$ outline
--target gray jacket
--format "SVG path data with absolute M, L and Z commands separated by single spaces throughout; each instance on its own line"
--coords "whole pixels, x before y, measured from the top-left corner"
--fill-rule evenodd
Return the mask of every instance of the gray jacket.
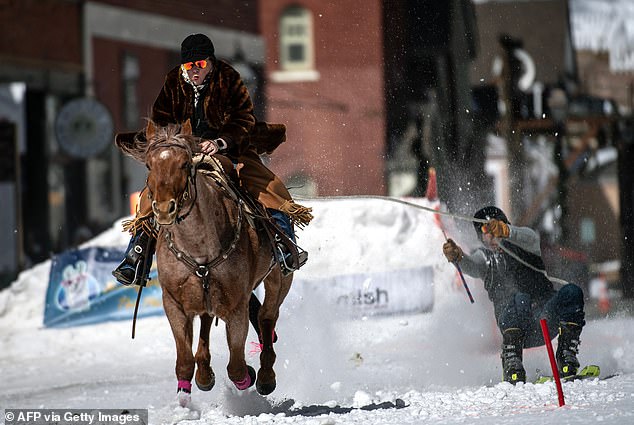
M 505 307 L 512 301 L 515 294 L 519 292 L 528 294 L 531 298 L 531 305 L 533 309 L 540 308 L 554 295 L 555 291 L 552 283 L 544 274 L 532 269 L 504 251 L 493 251 L 485 247 L 480 247 L 469 255 L 465 255 L 460 262 L 461 269 L 470 276 L 482 279 L 489 298 L 493 302 L 495 314 L 497 320 Z M 518 227 L 509 225 L 510 233 L 508 238 L 500 239 L 500 245 L 526 263 L 540 270 L 544 270 L 545 266 L 541 256 L 540 241 L 539 235 L 533 230 L 527 227 Z

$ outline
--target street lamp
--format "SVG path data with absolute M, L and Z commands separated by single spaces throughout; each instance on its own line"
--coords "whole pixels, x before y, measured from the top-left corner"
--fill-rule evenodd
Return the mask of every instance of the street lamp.
M 565 245 L 568 237 L 567 226 L 564 224 L 567 217 L 567 185 L 568 171 L 564 159 L 566 155 L 565 148 L 565 140 L 566 122 L 568 114 L 568 100 L 564 89 L 556 88 L 552 90 L 548 99 L 548 104 L 551 117 L 553 121 L 556 141 L 554 152 L 554 161 L 558 169 L 559 175 L 557 189 L 558 187 L 558 198 L 560 213 L 559 221 L 560 235 L 560 239 Z
M 259 101 L 260 92 L 259 94 L 259 77 L 252 65 L 248 62 L 245 54 L 240 44 L 236 44 L 235 52 L 231 60 L 232 67 L 237 70 L 240 75 L 242 80 L 247 87 L 251 98 L 254 103 L 260 102 Z

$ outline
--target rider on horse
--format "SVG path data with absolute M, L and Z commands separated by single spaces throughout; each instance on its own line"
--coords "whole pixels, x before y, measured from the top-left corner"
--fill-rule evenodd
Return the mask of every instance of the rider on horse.
M 293 225 L 304 226 L 312 219 L 311 209 L 295 203 L 283 182 L 262 163 L 259 154 L 269 153 L 285 140 L 285 129 L 283 125 L 256 124 L 251 98 L 238 72 L 224 61 L 216 59 L 212 41 L 204 34 L 192 34 L 181 43 L 181 64 L 168 73 L 162 89 L 153 105 L 151 118 L 157 125 L 181 124 L 189 120 L 192 126 L 193 134 L 201 138 L 200 149 L 203 154 L 211 155 L 219 153 L 229 158 L 237 169 L 241 185 L 261 204 L 266 208 L 275 223 L 285 234 L 275 234 L 277 257 L 283 274 L 289 274 L 300 268 L 307 260 L 307 252 L 296 249 Z M 155 238 L 147 227 L 135 226 L 131 229 L 133 235 L 123 260 L 112 273 L 119 282 L 126 285 L 136 284 L 142 286 L 146 283 L 155 247 Z M 137 219 L 148 215 L 152 211 L 146 207 L 151 204 L 147 192 L 142 192 Z

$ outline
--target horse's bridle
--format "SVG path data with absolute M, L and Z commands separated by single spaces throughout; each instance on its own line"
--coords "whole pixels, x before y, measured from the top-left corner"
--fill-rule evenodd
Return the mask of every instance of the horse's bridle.
M 235 228 L 233 240 L 230 245 L 226 248 L 214 259 L 206 263 L 199 263 L 192 257 L 185 252 L 177 248 L 170 231 L 165 228 L 163 233 L 166 240 L 168 248 L 175 256 L 180 261 L 201 280 L 202 286 L 205 294 L 204 298 L 206 311 L 211 312 L 211 301 L 208 295 L 210 286 L 210 271 L 226 260 L 235 249 L 240 238 L 243 218 L 243 201 L 238 199 L 238 220 Z
M 199 263 L 185 252 L 177 248 L 173 240 L 171 232 L 167 229 L 164 229 L 164 236 L 167 242 L 167 245 L 171 252 L 192 271 L 195 275 L 203 280 L 203 287 L 206 291 L 208 288 L 208 281 L 205 282 L 209 274 L 209 271 L 226 260 L 236 247 L 240 237 L 243 218 L 243 200 L 238 200 L 238 220 L 235 229 L 233 239 L 229 246 L 222 251 L 215 259 L 203 264 Z
M 210 271 L 226 260 L 235 249 L 240 238 L 244 213 L 244 201 L 237 199 L 238 211 L 238 217 L 234 232 L 234 236 L 232 241 L 217 257 L 210 261 L 202 264 L 198 262 L 184 251 L 178 248 L 174 242 L 172 234 L 167 228 L 163 228 L 163 234 L 167 243 L 167 247 L 175 256 L 180 261 L 201 280 L 202 286 L 205 293 L 205 300 L 206 308 L 210 313 L 211 309 L 210 305 L 211 301 L 207 295 L 209 291 L 210 283 Z M 178 201 L 178 212 L 190 197 L 189 192 L 192 185 L 194 188 L 194 196 L 186 213 L 177 217 L 175 221 L 178 223 L 182 222 L 191 212 L 197 198 L 198 191 L 196 183 L 196 176 L 198 167 L 191 162 L 188 164 L 189 172 L 186 188 Z M 162 147 L 178 147 L 187 150 L 189 148 L 174 143 L 162 142 L 151 146 L 147 151 Z M 152 198 L 151 191 L 148 186 L 148 195 Z

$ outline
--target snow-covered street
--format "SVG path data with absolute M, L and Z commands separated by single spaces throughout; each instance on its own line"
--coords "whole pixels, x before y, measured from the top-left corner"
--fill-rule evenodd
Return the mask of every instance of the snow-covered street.
M 0 293 L 0 408 L 33 408 L 148 409 L 150 424 L 167 424 L 185 421 L 189 424 L 467 424 L 586 424 L 591 423 L 634 424 L 634 318 L 613 314 L 607 319 L 590 319 L 582 335 L 580 362 L 600 365 L 604 379 L 563 383 L 566 406 L 559 409 L 554 383 L 513 385 L 500 382 L 499 337 L 486 295 L 478 281 L 468 281 L 477 303 L 470 304 L 462 288 L 452 284 L 453 269 L 443 266 L 435 272 L 435 300 L 432 312 L 381 316 L 350 317 L 342 314 L 319 296 L 290 300 L 282 309 L 277 341 L 277 389 L 268 397 L 259 396 L 254 388 L 239 393 L 226 376 L 227 351 L 223 325 L 212 328 L 212 365 L 216 374 L 216 385 L 210 393 L 193 388 L 191 408 L 180 408 L 176 400 L 175 348 L 167 320 L 162 315 L 138 320 L 135 340 L 130 339 L 131 321 L 122 321 L 67 328 L 42 328 L 42 315 L 50 265 L 50 260 L 22 273 L 13 285 Z M 545 347 L 525 351 L 525 365 L 530 379 L 550 369 Z M 126 238 L 113 231 L 97 238 L 92 244 L 117 244 Z M 312 253 L 319 249 L 309 242 L 311 235 L 307 229 L 301 238 Z M 247 362 L 257 368 L 257 354 L 247 354 Z M 251 329 L 246 347 L 249 352 L 256 337 Z M 320 232 L 318 221 L 313 232 Z
M 627 318 L 591 321 L 585 330 L 581 360 L 601 364 L 604 375 L 620 374 L 612 379 L 564 383 L 567 407 L 558 408 L 554 383 L 517 386 L 498 382 L 501 374 L 496 343 L 492 345 L 491 327 L 480 309 L 469 309 L 461 294 L 457 294 L 432 313 L 361 320 L 325 320 L 319 305 L 307 306 L 303 311 L 285 312 L 279 328 L 278 359 L 278 388 L 270 397 L 259 396 L 253 388 L 240 394 L 226 378 L 226 346 L 223 327 L 213 328 L 213 363 L 217 376 L 217 385 L 209 394 L 193 389 L 193 405 L 191 409 L 178 408 L 175 396 L 174 360 L 175 352 L 169 327 L 164 316 L 139 320 L 136 340 L 130 340 L 130 322 L 113 322 L 87 327 L 63 329 L 42 329 L 32 317 L 19 321 L 13 313 L 10 322 L 2 321 L 0 406 L 7 408 L 148 408 L 150 423 L 161 424 L 190 419 L 192 424 L 226 423 L 337 424 L 477 423 L 481 424 L 602 423 L 627 424 L 634 420 L 634 366 L 631 354 L 634 337 L 634 320 Z M 528 371 L 549 370 L 545 349 L 535 349 L 528 353 L 526 363 Z M 391 402 L 395 404 L 400 398 L 407 407 L 366 411 L 357 409 L 343 414 L 331 413 L 342 407 L 359 407 L 373 403 Z M 14 298 L 27 304 L 33 292 L 29 291 Z M 257 356 L 251 356 L 248 363 L 257 366 Z M 22 313 L 36 313 L 26 307 Z

